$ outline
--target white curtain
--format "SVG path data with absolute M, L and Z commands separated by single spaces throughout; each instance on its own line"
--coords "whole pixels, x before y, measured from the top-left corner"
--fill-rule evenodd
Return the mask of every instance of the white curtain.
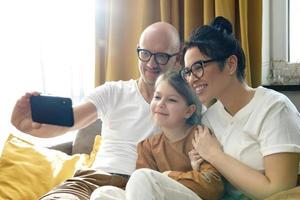
M 2 94 L 0 98 L 0 131 L 1 137 L 9 132 L 18 132 L 10 124 L 10 115 L 13 107 L 17 99 L 23 94 L 28 91 L 38 91 L 49 94 L 60 96 L 70 96 L 75 104 L 94 87 L 94 65 L 95 59 L 94 36 L 95 32 L 94 11 L 94 1 L 84 0 L 0 0 L 0 25 L 1 29 L 0 34 L 0 87 Z

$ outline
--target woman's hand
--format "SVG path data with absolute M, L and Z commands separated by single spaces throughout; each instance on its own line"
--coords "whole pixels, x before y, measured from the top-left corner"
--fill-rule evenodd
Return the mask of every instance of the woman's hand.
M 204 161 L 197 151 L 198 150 L 193 149 L 188 153 L 191 163 L 192 169 L 198 171 L 200 170 L 200 166 L 203 161 Z
M 207 127 L 198 126 L 196 130 L 195 131 L 195 136 L 192 142 L 194 148 L 202 158 L 208 161 L 215 155 L 218 153 L 222 152 L 222 148 L 220 144 L 214 134 L 213 135 Z

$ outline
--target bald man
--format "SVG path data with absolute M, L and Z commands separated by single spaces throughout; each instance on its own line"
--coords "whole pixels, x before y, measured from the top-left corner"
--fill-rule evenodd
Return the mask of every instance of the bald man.
M 87 126 L 100 118 L 102 122 L 102 141 L 99 152 L 93 165 L 92 169 L 77 171 L 73 178 L 69 179 L 59 186 L 41 198 L 42 200 L 61 199 L 88 200 L 92 192 L 97 188 L 106 185 L 110 185 L 125 188 L 128 179 L 130 175 L 135 169 L 137 154 L 136 149 L 137 143 L 148 137 L 159 130 L 152 121 L 150 117 L 150 113 L 149 104 L 153 96 L 155 82 L 158 76 L 170 68 L 179 67 L 179 60 L 180 40 L 177 30 L 170 24 L 163 22 L 157 22 L 147 27 L 142 33 L 137 48 L 137 54 L 139 61 L 139 66 L 140 76 L 138 80 L 134 80 L 113 82 L 108 82 L 96 88 L 90 95 L 86 97 L 82 103 L 74 107 L 74 126 L 70 128 L 50 125 L 33 123 L 30 113 L 29 97 L 35 93 L 26 93 L 15 105 L 11 119 L 12 124 L 19 130 L 34 136 L 41 137 L 51 137 L 61 135 L 69 131 L 73 131 Z

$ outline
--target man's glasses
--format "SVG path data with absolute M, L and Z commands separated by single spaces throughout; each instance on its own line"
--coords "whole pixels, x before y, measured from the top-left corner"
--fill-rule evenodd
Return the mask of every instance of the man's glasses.
M 206 66 L 205 64 L 212 62 L 221 61 L 225 59 L 210 59 L 208 60 L 201 60 L 197 61 L 190 66 L 192 67 L 184 67 L 180 72 L 183 79 L 187 82 L 189 77 L 193 74 L 193 75 L 199 79 L 203 77 L 204 73 L 204 67 Z
M 153 53 L 148 50 L 139 48 L 137 48 L 137 50 L 138 58 L 143 62 L 148 62 L 151 58 L 153 54 L 154 58 L 154 59 L 157 64 L 163 65 L 167 64 L 170 58 L 178 54 L 179 53 L 171 54 L 171 55 L 167 53 L 157 52 L 158 53 Z

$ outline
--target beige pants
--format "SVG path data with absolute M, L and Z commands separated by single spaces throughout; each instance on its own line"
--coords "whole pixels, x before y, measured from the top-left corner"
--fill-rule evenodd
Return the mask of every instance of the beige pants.
M 106 186 L 108 185 L 118 187 L 124 189 L 128 180 L 128 177 L 120 175 L 110 175 L 104 174 L 100 171 L 89 169 L 87 170 L 80 170 L 75 173 L 74 177 L 67 180 L 63 183 L 39 199 L 42 200 L 55 200 L 59 199 L 78 200 L 89 200 L 91 195 L 94 190 L 102 186 Z

